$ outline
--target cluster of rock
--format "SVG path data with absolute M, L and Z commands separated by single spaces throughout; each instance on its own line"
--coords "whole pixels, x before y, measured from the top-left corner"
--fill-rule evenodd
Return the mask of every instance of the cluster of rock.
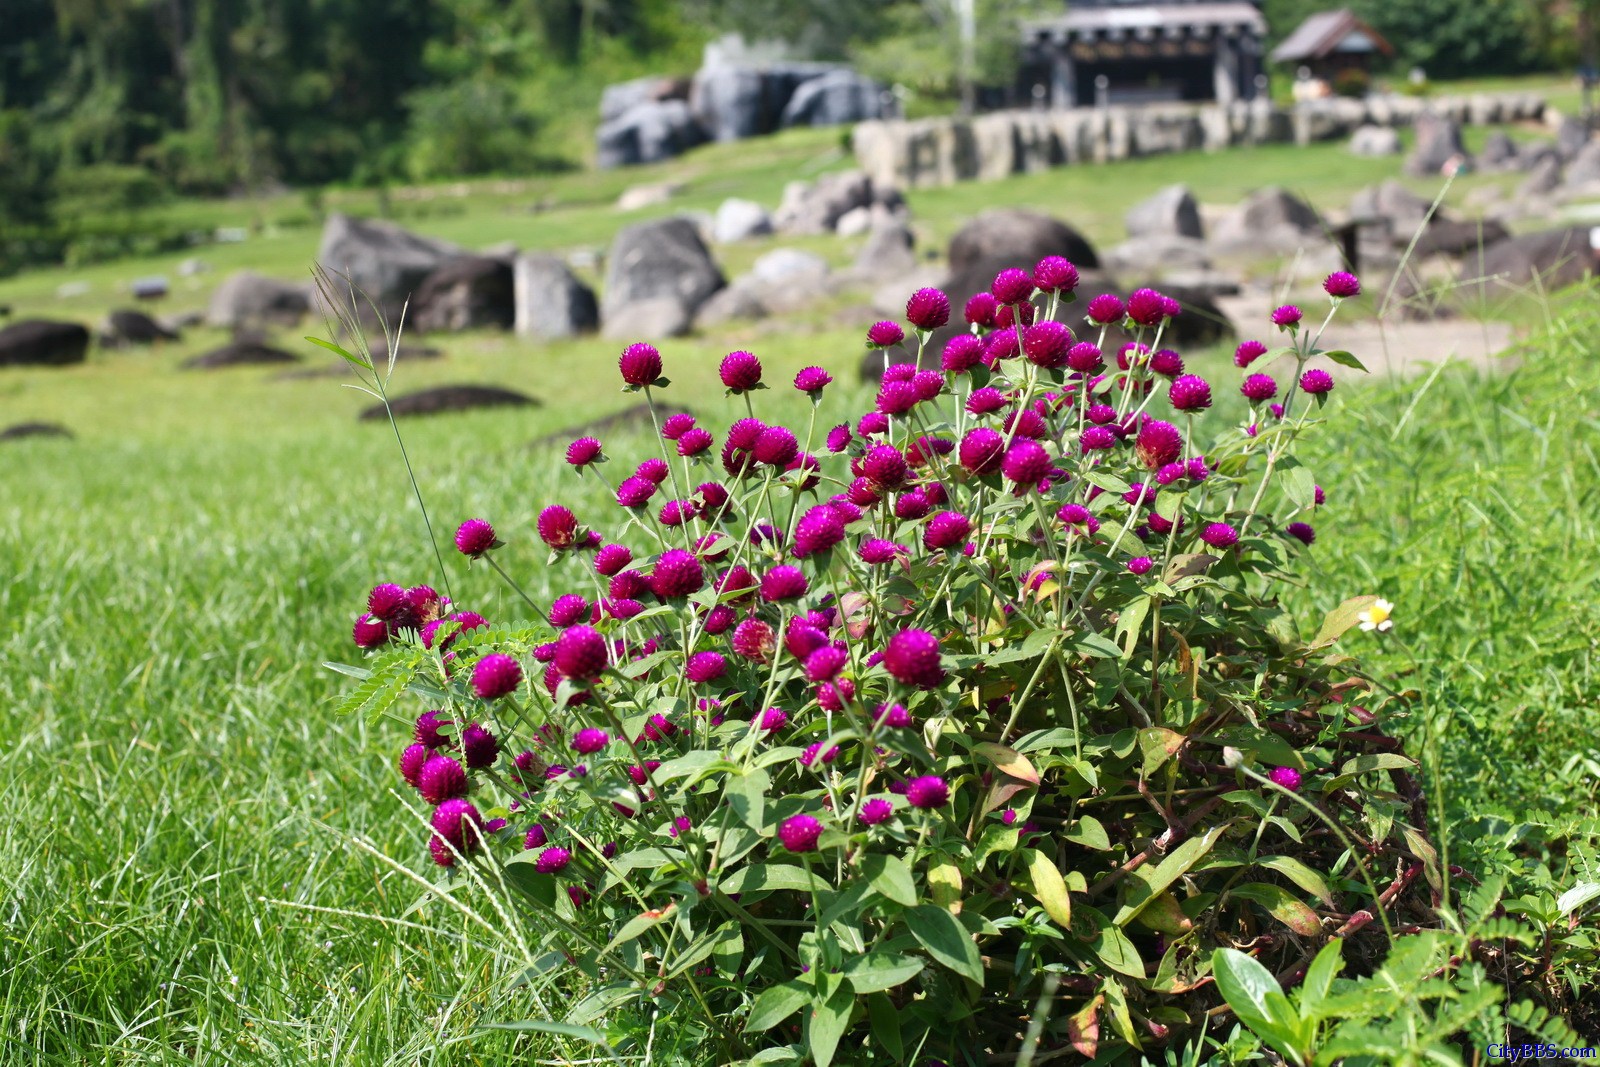
M 1362 126 L 1390 127 L 1413 124 L 1423 114 L 1433 114 L 1458 124 L 1525 121 L 1543 116 L 1543 97 L 1525 92 L 1424 100 L 1405 97 L 1381 97 L 1364 100 L 1338 99 L 1306 102 L 1284 110 L 1264 99 L 1226 104 L 1171 104 L 1044 111 L 1002 111 L 976 117 L 866 121 L 853 128 L 853 148 L 860 167 L 878 183 L 903 188 L 943 185 L 965 180 L 990 180 L 1057 167 L 1192 150 L 1214 151 L 1236 146 L 1286 142 L 1302 144 L 1346 137 Z
M 728 199 L 719 208 L 709 225 L 714 242 L 729 243 L 776 233 L 805 236 L 830 234 L 854 238 L 881 228 L 905 224 L 910 212 L 899 189 L 876 182 L 859 169 L 826 174 L 813 181 L 796 180 L 788 183 L 776 211 L 770 212 L 752 200 Z
M 788 127 L 839 125 L 882 117 L 885 105 L 882 87 L 849 68 L 835 64 L 790 62 L 753 65 L 709 59 L 692 79 L 649 77 L 606 87 L 600 100 L 601 123 L 597 131 L 597 163 L 602 169 L 661 161 L 708 141 L 730 141 L 768 134 Z

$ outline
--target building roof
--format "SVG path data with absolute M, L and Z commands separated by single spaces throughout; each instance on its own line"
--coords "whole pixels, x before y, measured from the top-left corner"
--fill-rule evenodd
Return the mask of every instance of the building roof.
M 1201 0 L 1195 2 L 1170 1 L 1158 3 L 1141 2 L 1109 4 L 1104 6 L 1075 6 L 1062 16 L 1029 20 L 1026 24 L 1026 34 L 1029 38 L 1080 36 L 1144 36 L 1184 29 L 1225 30 L 1234 29 L 1262 35 L 1266 29 L 1265 20 L 1255 4 L 1247 0 Z
M 1269 59 L 1274 62 L 1297 62 L 1324 58 L 1336 53 L 1380 52 L 1387 56 L 1394 53 L 1390 43 L 1348 9 L 1337 9 L 1312 14 L 1271 52 Z

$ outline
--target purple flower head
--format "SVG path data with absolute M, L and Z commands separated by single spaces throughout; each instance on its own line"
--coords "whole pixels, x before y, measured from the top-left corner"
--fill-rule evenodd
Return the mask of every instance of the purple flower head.
M 538 873 L 547 874 L 553 874 L 565 868 L 570 862 L 572 857 L 570 851 L 558 846 L 551 846 L 543 849 L 535 861 L 535 869 Z
M 706 633 L 713 636 L 721 635 L 734 626 L 737 619 L 737 614 L 732 607 L 725 605 L 718 605 L 707 612 L 704 627 Z
M 971 370 L 982 362 L 984 344 L 979 338 L 971 334 L 957 334 L 949 339 L 944 346 L 941 356 L 941 370 L 947 373 L 963 373 Z
M 649 386 L 662 375 L 662 361 L 659 351 L 651 345 L 642 342 L 630 345 L 624 349 L 619 359 L 619 367 L 623 379 L 627 385 L 637 387 Z
M 1153 567 L 1153 560 L 1149 557 L 1142 556 L 1129 559 L 1126 565 L 1129 572 L 1137 576 L 1142 576 L 1148 573 Z
M 1005 478 L 1021 489 L 1033 487 L 1051 471 L 1051 461 L 1048 452 L 1033 440 L 1017 437 L 1002 460 L 1002 472 Z
M 576 625 L 567 629 L 557 638 L 555 653 L 552 663 L 559 676 L 578 682 L 587 682 L 599 677 L 608 665 L 609 657 L 608 645 L 602 634 L 587 625 Z
M 561 629 L 573 624 L 588 616 L 591 607 L 583 596 L 575 594 L 566 594 L 556 599 L 551 606 L 549 617 L 551 625 Z
M 778 835 L 781 842 L 789 852 L 802 853 L 815 851 L 817 842 L 823 831 L 823 827 L 819 820 L 809 814 L 797 814 L 786 819 L 780 824 Z
M 472 558 L 478 558 L 493 548 L 496 540 L 495 532 L 491 523 L 481 519 L 469 519 L 461 524 L 455 536 L 455 544 L 461 553 Z
M 906 318 L 915 326 L 923 330 L 934 330 L 944 326 L 948 322 L 950 314 L 950 302 L 948 296 L 937 288 L 922 288 L 914 292 L 908 300 L 906 307 Z
M 449 756 L 433 755 L 425 761 L 418 776 L 418 789 L 423 799 L 432 804 L 438 804 L 450 798 L 465 796 L 468 789 L 467 774 L 459 762 Z
M 1302 312 L 1300 308 L 1294 305 L 1283 305 L 1272 311 L 1271 321 L 1281 329 L 1292 330 L 1297 327 L 1302 318 Z
M 862 804 L 858 815 L 858 821 L 865 826 L 874 826 L 885 822 L 893 817 L 894 811 L 892 803 L 885 798 L 870 798 Z
M 1241 394 L 1253 404 L 1257 404 L 1271 399 L 1277 395 L 1277 384 L 1271 376 L 1259 373 L 1250 375 L 1245 379 L 1241 387 Z
M 1020 305 L 1031 298 L 1035 288 L 1034 281 L 1024 269 L 1008 268 L 997 274 L 991 287 L 991 291 L 1000 305 Z
M 548 832 L 542 824 L 536 823 L 527 830 L 524 839 L 524 850 L 531 850 L 544 847 L 548 842 Z
M 1329 274 L 1322 285 L 1328 295 L 1336 300 L 1357 296 L 1361 291 L 1361 283 L 1355 275 L 1345 271 L 1339 271 Z
M 999 329 L 989 335 L 985 343 L 983 362 L 988 368 L 993 368 L 1001 361 L 1010 359 L 1018 355 L 1020 350 L 1016 332 L 1012 329 Z M 1002 308 L 1002 314 L 1008 309 Z
M 1085 315 L 1092 324 L 1103 326 L 1119 321 L 1124 317 L 1126 309 L 1121 299 L 1113 294 L 1099 294 L 1088 302 Z
M 873 566 L 887 564 L 906 553 L 905 549 L 894 542 L 883 539 L 871 539 L 862 544 L 859 550 L 859 554 L 863 561 Z
M 699 427 L 692 427 L 684 431 L 676 443 L 676 451 L 682 457 L 688 458 L 702 454 L 710 449 L 714 444 L 714 437 L 709 431 Z
M 1156 470 L 1168 463 L 1175 461 L 1182 452 L 1183 444 L 1181 433 L 1172 424 L 1157 420 L 1152 420 L 1143 424 L 1138 433 L 1135 444 L 1137 456 L 1147 469 Z
M 1211 547 L 1219 549 L 1225 549 L 1236 544 L 1239 536 L 1234 527 L 1225 523 L 1218 522 L 1207 525 L 1202 531 L 1200 536 L 1202 541 Z
M 920 519 L 926 516 L 931 509 L 930 504 L 923 490 L 918 489 L 903 493 L 895 500 L 894 511 L 897 518 L 908 521 Z
M 777 707 L 772 707 L 767 709 L 758 716 L 757 723 L 757 728 L 764 733 L 774 733 L 786 726 L 789 720 L 788 714 L 784 709 Z
M 591 755 L 604 749 L 611 739 L 608 732 L 602 729 L 590 727 L 577 731 L 572 737 L 572 747 L 575 752 L 581 755 Z
M 804 666 L 807 680 L 816 683 L 831 681 L 842 671 L 849 659 L 846 650 L 835 645 L 825 645 L 812 652 L 804 661 Z
M 910 806 L 921 809 L 931 809 L 944 806 L 949 801 L 950 793 L 948 785 L 941 777 L 929 775 L 916 778 L 907 784 L 906 798 Z
M 1090 519 L 1090 513 L 1086 507 L 1078 504 L 1065 504 L 1057 511 L 1057 519 L 1065 525 L 1083 525 Z
M 1179 353 L 1169 349 L 1161 349 L 1152 354 L 1149 360 L 1149 366 L 1153 373 L 1169 378 L 1175 378 L 1183 373 L 1184 363 Z
M 566 462 L 570 465 L 580 469 L 593 463 L 602 457 L 602 445 L 598 440 L 592 437 L 581 437 L 570 443 L 566 451 Z
M 1316 396 L 1324 395 L 1332 391 L 1334 387 L 1334 380 L 1328 372 L 1318 368 L 1312 368 L 1303 374 L 1300 381 L 1300 387 L 1304 392 Z
M 1212 400 L 1210 386 L 1204 379 L 1194 375 L 1184 375 L 1175 379 L 1170 385 L 1168 395 L 1169 401 L 1177 411 L 1197 411 L 1210 407 Z
M 807 393 L 814 398 L 820 396 L 825 387 L 833 382 L 833 377 L 821 367 L 812 366 L 804 368 L 798 372 L 794 380 L 794 385 L 797 390 Z
M 876 409 L 885 416 L 900 415 L 909 412 L 918 402 L 917 390 L 909 381 L 886 381 L 880 388 L 876 400 Z
M 761 383 L 762 369 L 759 359 L 752 353 L 740 350 L 728 353 L 723 359 L 719 367 L 719 376 L 725 387 L 735 393 L 741 393 L 755 388 Z
M 868 346 L 873 349 L 882 349 L 891 347 L 900 343 L 904 340 L 904 331 L 898 323 L 888 320 L 875 322 L 868 330 L 867 335 Z
M 367 602 L 368 610 L 375 618 L 388 622 L 399 622 L 407 612 L 409 605 L 405 589 L 395 583 L 384 583 L 374 587 L 369 594 Z
M 694 417 L 686 413 L 678 413 L 669 416 L 664 420 L 661 429 L 661 435 L 663 439 L 676 441 L 686 432 L 694 427 L 696 422 Z
M 982 291 L 971 295 L 964 307 L 964 316 L 969 325 L 987 327 L 993 325 L 999 304 L 993 294 L 987 291 Z
M 415 788 L 420 786 L 420 775 L 423 767 L 431 754 L 431 749 L 420 741 L 409 746 L 403 751 L 398 764 L 399 770 L 404 780 L 410 785 Z
M 799 453 L 799 445 L 793 433 L 783 426 L 772 426 L 762 431 L 755 442 L 753 453 L 758 461 L 767 465 L 781 467 L 793 461 Z
M 368 613 L 364 613 L 356 619 L 352 629 L 352 638 L 357 648 L 368 649 L 378 647 L 386 643 L 389 637 L 388 626 L 381 620 Z
M 1029 361 L 1042 368 L 1057 368 L 1065 365 L 1067 354 L 1073 343 L 1072 335 L 1065 324 L 1049 319 L 1036 323 L 1025 330 L 1023 337 L 1023 352 Z
M 470 724 L 462 731 L 461 746 L 464 760 L 468 769 L 479 769 L 491 766 L 498 756 L 499 744 L 494 735 L 480 724 Z
M 598 551 L 595 563 L 595 571 L 602 576 L 611 577 L 623 570 L 632 560 L 632 553 L 626 546 L 619 544 L 609 544 L 604 546 Z
M 761 662 L 768 662 L 776 647 L 776 636 L 771 625 L 762 620 L 754 618 L 746 618 L 735 627 L 731 641 L 731 645 L 735 653 L 746 659 Z
M 925 529 L 923 539 L 925 547 L 935 551 L 956 548 L 965 543 L 971 531 L 971 522 L 961 513 L 953 511 L 943 511 L 933 517 Z
M 899 449 L 891 445 L 879 445 L 868 451 L 861 461 L 861 473 L 881 491 L 898 489 L 905 484 L 910 473 L 908 461 Z
M 450 798 L 440 803 L 432 814 L 430 822 L 435 833 L 459 852 L 468 852 L 477 848 L 482 842 L 484 828 L 480 813 L 469 801 L 459 798 Z
M 945 382 L 942 374 L 935 371 L 922 371 L 917 374 L 911 383 L 919 401 L 929 401 L 940 395 L 943 390 Z
M 1240 368 L 1246 368 L 1268 351 L 1267 346 L 1260 341 L 1248 340 L 1241 343 L 1236 349 L 1234 356 L 1235 365 Z
M 685 670 L 686 677 L 693 683 L 702 684 L 713 681 L 725 675 L 727 669 L 725 657 L 715 651 L 704 651 L 691 654 L 686 661 Z
M 864 438 L 880 435 L 886 432 L 890 424 L 887 415 L 875 410 L 863 414 L 857 423 L 856 430 Z
M 944 678 L 939 641 L 934 635 L 924 630 L 907 629 L 893 635 L 884 650 L 884 666 L 891 676 L 903 684 L 924 688 L 936 687 Z
M 846 423 L 837 425 L 830 430 L 826 439 L 826 445 L 829 452 L 835 454 L 843 452 L 850 444 L 852 440 L 850 426 Z
M 911 382 L 918 372 L 917 364 L 909 362 L 895 363 L 886 368 L 883 378 L 883 382 Z
M 1269 780 L 1281 787 L 1292 792 L 1299 792 L 1302 782 L 1302 773 L 1296 768 L 1284 766 L 1279 766 L 1270 771 L 1268 775 Z
M 471 684 L 474 692 L 480 699 L 491 700 L 505 696 L 515 691 L 523 679 L 522 668 L 516 659 L 509 655 L 493 653 L 482 658 L 476 665 L 473 671 Z
M 805 512 L 796 527 L 793 552 L 797 558 L 804 558 L 832 547 L 843 540 L 845 532 L 837 513 L 825 505 L 818 505 Z
M 992 387 L 984 387 L 973 391 L 969 398 L 966 406 L 969 413 L 975 415 L 991 414 L 1002 409 L 1006 406 L 1006 398 L 1000 390 Z
M 904 705 L 896 703 L 880 705 L 876 710 L 875 719 L 878 724 L 891 728 L 898 729 L 908 728 L 912 726 L 912 719 L 908 710 Z
M 769 570 L 761 581 L 760 592 L 762 600 L 771 603 L 798 599 L 804 596 L 808 590 L 808 582 L 804 575 L 798 568 L 787 565 L 780 565 Z
M 549 547 L 559 550 L 571 547 L 577 540 L 577 524 L 574 514 L 568 509 L 559 505 L 553 505 L 542 509 L 537 521 L 537 530 L 540 537 Z
M 1081 450 L 1086 453 L 1092 451 L 1106 450 L 1114 447 L 1117 441 L 1117 436 L 1112 430 L 1105 426 L 1088 426 L 1083 432 L 1080 439 Z
M 1314 505 L 1320 507 L 1325 503 L 1326 497 L 1324 489 L 1319 485 L 1314 485 Z
M 1169 313 L 1167 298 L 1153 289 L 1143 288 L 1131 294 L 1127 303 L 1127 314 L 1136 324 L 1147 327 L 1153 327 L 1159 324 Z
M 1001 469 L 1005 456 L 1005 439 L 1001 433 L 986 427 L 977 427 L 967 432 L 961 440 L 958 451 L 958 458 L 962 467 L 974 475 L 991 474 Z
M 1287 524 L 1285 532 L 1308 546 L 1313 545 L 1315 538 L 1315 531 L 1310 524 L 1298 521 Z
M 705 585 L 703 568 L 698 558 L 686 550 L 672 549 L 660 555 L 650 581 L 652 591 L 661 599 L 676 599 L 686 597 L 700 590 Z
M 1036 288 L 1046 292 L 1058 292 L 1069 294 L 1075 290 L 1080 281 L 1078 269 L 1070 262 L 1061 256 L 1046 256 L 1036 264 L 1033 274 Z

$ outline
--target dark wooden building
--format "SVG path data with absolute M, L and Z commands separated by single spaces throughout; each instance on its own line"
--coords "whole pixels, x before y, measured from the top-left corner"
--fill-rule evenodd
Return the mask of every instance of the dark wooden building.
M 1374 59 L 1391 57 L 1395 51 L 1390 43 L 1348 9 L 1338 9 L 1312 14 L 1271 52 L 1270 59 L 1273 63 L 1290 63 L 1307 68 L 1312 77 L 1333 83 L 1346 71 L 1355 70 L 1370 75 Z
M 1266 23 L 1255 0 L 1073 0 L 1063 14 L 1027 22 L 1019 88 L 1023 96 L 1056 108 L 1112 103 L 1252 100 L 1257 92 L 1256 77 L 1260 72 Z

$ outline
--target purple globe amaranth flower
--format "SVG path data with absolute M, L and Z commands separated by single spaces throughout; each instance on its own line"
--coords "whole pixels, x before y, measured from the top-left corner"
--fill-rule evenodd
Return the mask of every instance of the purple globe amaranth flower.
M 542 824 L 536 823 L 525 832 L 523 850 L 532 850 L 541 848 L 548 844 L 548 831 Z
M 803 514 L 796 527 L 793 553 L 798 558 L 805 558 L 830 548 L 842 541 L 845 535 L 844 526 L 835 511 L 825 505 L 817 505 Z
M 1272 322 L 1281 329 L 1291 330 L 1297 327 L 1303 316 L 1301 309 L 1294 305 L 1282 305 L 1275 309 L 1271 315 Z
M 983 387 L 972 392 L 968 399 L 966 407 L 970 414 L 979 415 L 991 414 L 1004 408 L 1007 402 L 1004 394 L 999 390 L 993 387 Z
M 1187 475 L 1194 482 L 1204 482 L 1209 476 L 1210 472 L 1207 467 L 1203 456 L 1194 456 L 1189 459 L 1186 464 Z
M 906 318 L 916 327 L 923 330 L 937 330 L 948 323 L 951 308 L 948 296 L 937 288 L 922 288 L 915 291 L 908 300 L 906 307 Z
M 549 612 L 549 621 L 553 627 L 564 628 L 573 624 L 588 616 L 590 609 L 589 603 L 583 596 L 575 594 L 567 594 L 555 599 Z
M 732 628 L 737 620 L 737 614 L 732 607 L 725 605 L 718 605 L 707 612 L 704 627 L 705 632 L 712 636 L 718 636 Z
M 1126 308 L 1122 300 L 1114 294 L 1104 293 L 1091 299 L 1086 308 L 1086 316 L 1091 323 L 1103 326 L 1120 321 L 1126 313 Z
M 558 846 L 552 846 L 542 849 L 535 861 L 535 869 L 538 873 L 547 874 L 553 874 L 568 866 L 572 858 L 569 850 Z
M 1155 470 L 1177 459 L 1183 450 L 1183 440 L 1180 431 L 1170 423 L 1152 419 L 1141 426 L 1135 441 L 1136 455 L 1148 470 Z
M 567 464 L 580 469 L 593 463 L 602 457 L 602 443 L 593 437 L 581 437 L 571 442 L 567 448 L 565 454 Z
M 1325 503 L 1326 497 L 1324 489 L 1319 485 L 1314 485 L 1314 505 L 1320 507 Z
M 1022 345 L 1024 354 L 1029 361 L 1042 368 L 1057 368 L 1065 365 L 1066 356 L 1073 342 L 1072 336 L 1065 324 L 1047 319 L 1028 327 L 1024 333 Z
M 870 798 L 862 804 L 858 814 L 858 821 L 865 826 L 874 826 L 884 823 L 893 817 L 894 809 L 891 802 L 883 798 Z
M 835 379 L 821 367 L 811 366 L 803 369 L 796 374 L 794 385 L 797 390 L 810 394 L 814 398 L 820 396 L 821 392 Z
M 1277 384 L 1271 376 L 1261 373 L 1249 375 L 1241 385 L 1241 394 L 1253 404 L 1257 404 L 1271 399 L 1277 395 Z
M 966 433 L 959 445 L 958 460 L 963 468 L 974 475 L 990 474 L 1000 470 L 1005 460 L 1005 439 L 1001 433 L 986 427 L 976 427 Z
M 964 373 L 981 364 L 985 344 L 973 334 L 957 334 L 949 339 L 944 346 L 941 355 L 941 370 L 947 373 Z
M 771 603 L 798 599 L 804 596 L 808 590 L 808 583 L 803 573 L 795 566 L 781 565 L 772 568 L 762 578 L 760 592 L 762 600 Z
M 771 625 L 763 620 L 752 618 L 747 618 L 739 623 L 734 629 L 730 645 L 735 653 L 746 659 L 764 663 L 769 661 L 776 648 L 776 635 Z
M 696 518 L 698 514 L 697 508 L 692 501 L 684 500 L 669 500 L 662 505 L 658 513 L 658 517 L 663 526 L 670 528 L 682 526 Z
M 459 552 L 472 558 L 479 558 L 495 546 L 496 538 L 493 526 L 484 519 L 469 519 L 461 524 L 455 536 L 455 543 Z
M 992 326 L 1000 304 L 993 294 L 987 291 L 980 291 L 969 298 L 964 306 L 964 317 L 969 325 L 985 327 Z
M 879 412 L 888 416 L 905 414 L 915 406 L 919 399 L 915 388 L 909 381 L 888 381 L 881 386 L 876 399 L 876 406 Z
M 884 666 L 891 676 L 903 684 L 924 688 L 936 687 L 943 680 L 945 673 L 942 667 L 939 641 L 932 633 L 917 629 L 906 629 L 893 635 L 884 649 Z
M 662 359 L 658 350 L 652 345 L 640 342 L 626 346 L 619 359 L 619 369 L 625 383 L 630 386 L 639 387 L 648 386 L 661 377 L 662 371 Z
M 785 849 L 794 853 L 803 853 L 815 851 L 817 842 L 823 831 L 823 827 L 819 820 L 808 814 L 797 814 L 786 819 L 779 825 L 778 836 Z
M 1308 546 L 1313 545 L 1315 538 L 1315 531 L 1310 524 L 1298 521 L 1289 523 L 1285 529 L 1286 533 Z
M 1007 268 L 997 274 L 990 289 L 999 305 L 1006 306 L 1019 305 L 1029 300 L 1035 289 L 1034 281 L 1025 270 L 1017 268 Z M 997 311 L 996 325 L 1002 325 Z
M 803 662 L 814 652 L 828 644 L 828 639 L 821 629 L 813 625 L 805 617 L 798 617 L 790 620 L 784 635 L 784 647 L 794 658 Z
M 943 511 L 933 517 L 929 522 L 924 532 L 923 541 L 926 548 L 936 551 L 956 548 L 964 544 L 971 532 L 971 523 L 966 516 L 954 511 Z
M 692 683 L 703 684 L 717 679 L 725 675 L 727 669 L 726 660 L 721 654 L 713 651 L 704 651 L 689 655 L 685 665 L 685 675 Z
M 793 433 L 785 427 L 779 426 L 765 428 L 757 438 L 752 450 L 757 461 L 768 465 L 781 467 L 793 460 L 799 454 L 799 445 Z
M 1057 513 L 1057 519 L 1065 525 L 1081 525 L 1087 523 L 1090 517 L 1090 513 L 1087 508 L 1081 505 L 1068 503 L 1062 506 Z
M 1210 385 L 1202 378 L 1195 375 L 1182 375 L 1174 380 L 1169 387 L 1168 398 L 1173 407 L 1180 411 L 1194 411 L 1210 408 L 1212 400 Z
M 1179 353 L 1169 349 L 1161 349 L 1152 354 L 1149 359 L 1149 366 L 1153 373 L 1157 374 L 1170 379 L 1175 378 L 1182 374 L 1184 369 L 1184 363 Z
M 469 801 L 459 798 L 449 798 L 438 804 L 430 819 L 431 826 L 438 836 L 459 852 L 471 852 L 482 843 L 484 829 L 480 813 Z
M 738 350 L 728 353 L 723 359 L 719 367 L 719 377 L 726 388 L 735 393 L 741 393 L 754 389 L 761 384 L 762 368 L 759 358 L 747 351 Z
M 661 435 L 663 439 L 676 441 L 686 432 L 696 426 L 696 419 L 688 413 L 678 413 L 668 416 L 663 422 L 661 428 Z
M 862 544 L 859 550 L 859 554 L 863 561 L 871 565 L 881 565 L 893 562 L 896 558 L 905 554 L 905 549 L 896 543 L 885 539 L 871 539 Z
M 1106 450 L 1114 447 L 1117 441 L 1117 436 L 1111 429 L 1105 426 L 1089 426 L 1082 432 L 1080 439 L 1080 447 L 1083 452 Z
M 820 683 L 833 680 L 843 669 L 848 661 L 848 652 L 836 645 L 827 645 L 814 650 L 804 661 L 804 667 L 807 680 L 814 683 Z
M 449 756 L 433 755 L 425 761 L 419 773 L 417 788 L 423 799 L 432 804 L 438 804 L 448 799 L 465 796 L 468 790 L 468 779 L 465 771 L 459 762 Z
M 577 731 L 573 736 L 572 747 L 575 752 L 581 755 L 590 755 L 599 751 L 606 747 L 610 740 L 610 736 L 608 732 L 602 729 L 590 727 Z
M 559 550 L 571 547 L 577 540 L 578 532 L 576 518 L 570 510 L 560 505 L 551 505 L 542 510 L 537 521 L 537 530 L 540 537 L 549 547 Z
M 992 369 L 1001 361 L 1010 359 L 1018 355 L 1020 350 L 1017 334 L 1014 329 L 998 329 L 986 338 L 983 360 L 984 365 Z M 1002 313 L 1007 309 L 1002 308 Z
M 468 725 L 461 733 L 461 748 L 466 766 L 470 769 L 481 769 L 493 765 L 499 753 L 499 742 L 490 731 L 476 723 Z
M 1153 566 L 1153 560 L 1149 557 L 1140 556 L 1128 560 L 1126 566 L 1129 572 L 1137 576 L 1142 576 L 1150 572 Z
M 652 591 L 661 599 L 676 599 L 686 597 L 700 590 L 704 585 L 704 572 L 699 559 L 686 550 L 674 549 L 665 552 L 659 557 L 650 581 Z
M 688 458 L 700 455 L 709 450 L 714 444 L 714 437 L 709 431 L 699 427 L 694 427 L 685 431 L 676 443 L 676 450 L 680 457 Z
M 941 394 L 945 384 L 943 376 L 940 372 L 932 371 L 922 371 L 917 374 L 911 383 L 919 401 L 930 401 Z
M 1138 326 L 1155 327 L 1170 313 L 1167 298 L 1155 290 L 1144 287 L 1131 294 L 1127 303 L 1127 314 Z
M 861 460 L 861 474 L 881 490 L 896 490 L 906 483 L 909 474 L 909 465 L 903 453 L 892 445 L 878 445 L 869 450 Z
M 853 438 L 848 424 L 839 424 L 830 430 L 826 439 L 826 445 L 829 452 L 833 454 L 838 454 L 844 451 L 851 443 Z
M 523 671 L 517 660 L 508 654 L 493 653 L 483 657 L 474 667 L 471 683 L 474 694 L 482 699 L 491 700 L 503 697 L 515 691 L 523 680 Z
M 641 462 L 634 472 L 634 476 L 645 479 L 658 486 L 664 483 L 670 476 L 671 471 L 666 461 L 658 457 L 652 457 Z
M 1045 256 L 1035 266 L 1033 276 L 1036 287 L 1045 292 L 1060 292 L 1064 294 L 1070 294 L 1077 288 L 1080 278 L 1077 268 L 1062 256 Z
M 916 778 L 907 784 L 906 795 L 907 802 L 913 807 L 926 810 L 944 806 L 949 801 L 950 791 L 947 783 L 941 777 L 929 775 Z
M 1068 351 L 1066 357 L 1066 364 L 1069 369 L 1081 374 L 1094 373 L 1104 366 L 1103 355 L 1098 346 L 1091 342 L 1084 341 L 1073 345 Z
M 454 742 L 443 730 L 447 727 L 454 725 L 453 720 L 442 718 L 445 712 L 441 710 L 429 710 L 421 714 L 416 720 L 413 731 L 413 739 L 431 750 L 451 747 Z
M 622 544 L 609 544 L 602 547 L 597 554 L 595 564 L 595 571 L 602 576 L 611 577 L 620 572 L 632 562 L 632 551 Z
M 1258 340 L 1248 340 L 1241 343 L 1236 349 L 1234 356 L 1234 364 L 1240 368 L 1246 368 L 1268 351 L 1267 346 Z
M 919 489 L 903 493 L 895 500 L 894 509 L 896 517 L 902 520 L 911 521 L 925 517 L 932 508 L 925 494 Z
M 1302 782 L 1302 773 L 1296 768 L 1285 766 L 1275 768 L 1268 773 L 1268 779 L 1277 785 L 1292 792 L 1299 792 Z
M 404 780 L 414 788 L 420 787 L 420 773 L 433 751 L 425 744 L 419 742 L 409 746 L 403 751 L 398 763 L 398 768 Z
M 789 720 L 788 714 L 784 709 L 777 707 L 771 707 L 762 712 L 757 718 L 756 725 L 758 729 L 764 733 L 774 733 L 786 726 Z
M 1202 541 L 1211 547 L 1219 549 L 1225 549 L 1236 544 L 1239 537 L 1237 530 L 1227 523 L 1218 522 L 1207 525 L 1202 531 L 1200 535 Z
M 888 320 L 883 320 L 873 324 L 867 331 L 867 342 L 869 347 L 873 349 L 885 349 L 901 343 L 904 339 L 904 331 L 898 323 Z
M 1337 271 L 1330 274 L 1323 283 L 1323 288 L 1328 295 L 1336 300 L 1354 297 L 1361 293 L 1361 284 L 1357 276 L 1351 273 L 1342 271 Z
M 1012 444 L 1002 460 L 1002 475 L 1020 488 L 1034 487 L 1049 474 L 1052 464 L 1048 452 L 1034 440 L 1018 437 Z
M 364 613 L 356 619 L 352 629 L 352 639 L 357 647 L 365 650 L 378 647 L 386 643 L 389 638 L 388 626 L 381 620 L 368 613 Z
M 875 712 L 875 720 L 879 725 L 896 729 L 904 729 L 912 726 L 912 719 L 907 708 L 901 704 L 896 703 L 880 705 Z
M 373 617 L 388 622 L 398 620 L 406 613 L 409 606 L 405 588 L 393 583 L 383 583 L 376 586 L 371 590 L 367 599 L 368 610 Z
M 884 413 L 874 410 L 861 416 L 856 425 L 856 431 L 864 438 L 880 435 L 886 432 L 890 424 L 889 419 Z
M 609 663 L 609 650 L 607 641 L 599 632 L 586 625 L 575 625 L 563 631 L 557 639 L 552 664 L 559 676 L 577 682 L 587 682 L 600 676 Z
M 882 379 L 885 382 L 910 382 L 918 372 L 917 364 L 909 362 L 900 362 L 887 367 Z
M 1304 392 L 1316 396 L 1321 396 L 1331 392 L 1334 387 L 1334 381 L 1332 377 L 1327 371 L 1317 368 L 1312 368 L 1304 373 L 1300 380 L 1300 387 Z

